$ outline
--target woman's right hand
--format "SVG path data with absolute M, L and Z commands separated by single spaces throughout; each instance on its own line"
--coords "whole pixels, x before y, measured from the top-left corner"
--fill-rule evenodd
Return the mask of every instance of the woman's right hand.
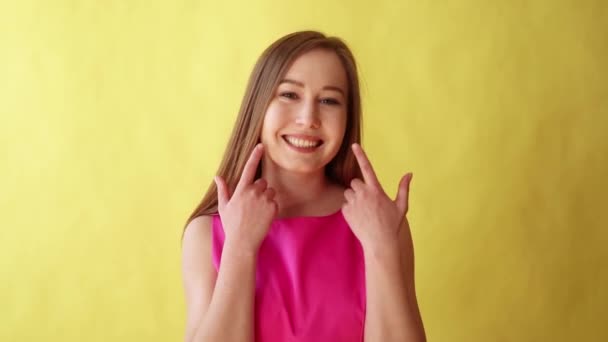
M 225 181 L 218 175 L 214 179 L 217 186 L 218 204 L 218 209 L 224 230 L 227 243 L 237 244 L 242 248 L 251 248 L 256 252 L 269 231 L 270 226 L 278 211 L 278 206 L 274 199 L 275 191 L 267 185 L 266 181 L 262 179 L 254 180 L 258 165 L 264 152 L 262 144 L 258 144 L 253 150 L 245 166 L 240 179 L 232 195 Z

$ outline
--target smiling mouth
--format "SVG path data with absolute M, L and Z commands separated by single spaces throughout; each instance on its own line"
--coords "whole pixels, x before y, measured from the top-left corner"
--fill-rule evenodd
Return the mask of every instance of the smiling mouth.
M 286 135 L 283 135 L 282 137 L 284 141 L 285 141 L 290 145 L 297 148 L 302 149 L 314 149 L 322 145 L 323 141 L 319 139 L 320 140 L 313 140 L 298 138 Z

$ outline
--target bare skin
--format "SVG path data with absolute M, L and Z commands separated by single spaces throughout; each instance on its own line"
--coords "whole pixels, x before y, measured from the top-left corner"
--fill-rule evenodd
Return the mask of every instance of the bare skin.
M 362 244 L 365 259 L 366 275 L 367 306 L 364 341 L 425 341 L 426 339 L 415 293 L 414 268 L 414 254 L 410 228 L 406 215 L 408 210 L 409 190 L 412 174 L 408 173 L 402 177 L 395 200 L 390 199 L 379 182 L 371 164 L 361 146 L 354 144 L 352 148 L 363 175 L 363 179 L 354 179 L 344 194 L 347 200 L 342 209 L 345 218 L 354 233 Z
M 231 194 L 222 177 L 215 178 L 218 188 L 218 208 L 223 221 L 223 227 L 226 235 L 219 272 L 215 272 L 211 259 L 211 221 L 208 216 L 192 221 L 186 229 L 183 246 L 183 268 L 188 316 L 185 341 L 253 341 L 254 288 L 257 253 L 259 246 L 267 233 L 271 222 L 276 217 L 277 206 L 273 199 L 274 191 L 267 187 L 267 183 L 261 179 L 254 181 L 255 172 L 263 153 L 263 147 L 259 144 L 251 154 L 235 191 Z

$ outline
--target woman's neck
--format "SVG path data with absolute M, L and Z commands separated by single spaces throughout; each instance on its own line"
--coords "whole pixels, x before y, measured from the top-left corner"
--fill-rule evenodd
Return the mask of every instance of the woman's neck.
M 323 169 L 313 173 L 302 173 L 292 172 L 275 168 L 263 168 L 262 173 L 262 178 L 268 182 L 268 186 L 273 188 L 276 192 L 275 199 L 279 207 L 279 217 L 288 216 L 311 215 L 321 215 L 327 212 L 332 212 L 336 210 L 335 200 L 331 200 L 337 196 L 334 196 L 338 187 L 330 182 L 327 178 Z

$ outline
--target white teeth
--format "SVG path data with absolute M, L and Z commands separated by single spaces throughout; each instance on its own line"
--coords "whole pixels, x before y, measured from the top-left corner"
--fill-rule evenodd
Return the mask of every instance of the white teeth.
M 318 141 L 313 141 L 296 138 L 288 136 L 285 136 L 286 140 L 291 144 L 298 147 L 306 148 L 315 147 L 318 145 Z

